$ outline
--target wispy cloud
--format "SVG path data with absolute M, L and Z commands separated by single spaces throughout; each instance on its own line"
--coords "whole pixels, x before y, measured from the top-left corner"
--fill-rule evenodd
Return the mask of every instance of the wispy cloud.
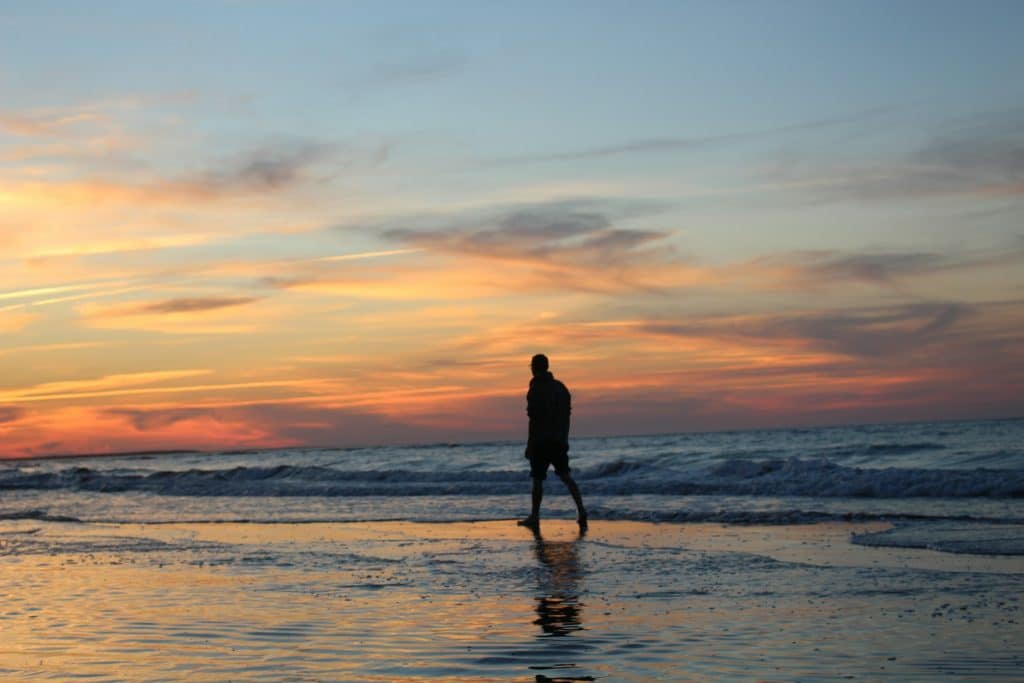
M 475 260 L 492 268 L 525 268 L 531 272 L 525 277 L 520 273 L 505 280 L 514 290 L 518 281 L 531 289 L 553 287 L 571 290 L 604 291 L 657 288 L 692 279 L 693 274 L 671 244 L 669 231 L 621 227 L 618 223 L 638 215 L 657 211 L 661 207 L 637 205 L 620 206 L 614 201 L 602 201 L 545 203 L 469 211 L 451 216 L 405 220 L 406 226 L 382 229 L 380 234 L 386 240 L 468 261 Z
M 173 299 L 145 304 L 134 309 L 143 314 L 151 313 L 164 314 L 187 313 L 202 311 L 207 311 L 243 305 L 258 300 L 252 297 L 210 297 L 208 298 L 187 298 Z
M 15 311 L 0 310 L 0 332 L 11 333 L 20 331 L 37 319 L 37 314 Z
M 1024 109 L 995 115 L 980 115 L 959 123 L 946 132 L 934 135 L 916 149 L 899 158 L 867 164 L 837 162 L 831 165 L 805 162 L 778 164 L 764 174 L 773 181 L 791 184 L 795 188 L 805 188 L 826 199 L 882 200 L 918 198 L 962 194 L 1001 196 L 1024 196 Z
M 844 125 L 878 118 L 894 111 L 893 107 L 878 107 L 841 117 L 812 120 L 784 126 L 690 137 L 663 137 L 641 138 L 586 148 L 550 153 L 514 156 L 485 160 L 486 165 L 507 165 L 554 162 L 591 160 L 637 154 L 680 152 L 706 148 L 786 134 Z
M 101 394 L 107 392 L 123 390 L 141 385 L 156 384 L 207 374 L 209 370 L 195 369 L 179 370 L 151 371 L 105 375 L 97 378 L 48 382 L 20 388 L 0 391 L 0 401 L 9 402 L 62 399 Z
M 132 397 L 139 398 L 149 395 L 167 395 L 182 394 L 198 396 L 223 392 L 229 393 L 241 390 L 254 390 L 277 389 L 307 392 L 310 386 L 308 381 L 285 379 L 194 384 L 176 384 L 172 382 L 195 376 L 209 374 L 210 370 L 183 370 L 179 371 L 155 371 L 117 374 L 88 379 L 51 382 L 15 389 L 0 391 L 0 401 L 12 403 L 56 402 L 77 402 L 89 399 L 119 397 Z
M 954 301 L 849 309 L 827 309 L 731 316 L 708 316 L 674 320 L 649 320 L 633 328 L 640 335 L 658 335 L 690 345 L 710 341 L 722 349 L 737 348 L 771 359 L 765 364 L 746 362 L 734 365 L 720 365 L 710 374 L 722 382 L 732 382 L 734 378 L 749 376 L 751 389 L 774 391 L 781 388 L 768 381 L 768 376 L 787 377 L 790 386 L 807 388 L 808 377 L 794 377 L 778 359 L 818 358 L 808 367 L 822 384 L 838 391 L 834 378 L 858 379 L 881 390 L 888 382 L 940 382 L 955 394 L 957 382 L 973 382 L 1004 395 L 1008 380 L 1024 381 L 1024 369 L 1017 350 L 1024 342 L 1024 309 L 1019 301 L 993 302 L 969 305 Z M 922 391 L 914 400 L 925 403 L 940 400 Z
M 123 418 L 130 422 L 137 431 L 150 431 L 162 429 L 184 421 L 194 420 L 201 417 L 213 415 L 211 409 L 183 407 L 185 408 L 153 409 L 137 409 L 115 408 L 105 410 L 105 414 Z
M 1018 239 L 1006 243 L 999 248 L 934 251 L 865 251 L 859 252 L 828 250 L 775 254 L 755 259 L 748 264 L 747 268 L 788 285 L 800 287 L 859 282 L 881 285 L 890 285 L 922 277 L 1014 265 L 1024 262 L 1024 241 Z
M 79 109 L 45 109 L 26 112 L 0 112 L 0 129 L 12 135 L 38 137 L 49 137 L 65 135 L 73 127 L 79 124 L 105 122 L 110 120 L 93 106 Z
M 15 406 L 0 406 L 0 425 L 17 421 L 25 414 L 25 410 Z
M 64 343 L 42 344 L 4 348 L 0 348 L 0 356 L 27 353 L 42 353 L 51 354 L 55 352 L 66 351 L 76 351 L 82 349 L 103 347 L 108 344 L 104 342 L 68 342 Z
M 465 68 L 469 60 L 465 54 L 453 49 L 417 53 L 401 59 L 379 62 L 372 67 L 367 75 L 356 85 L 366 88 L 385 88 L 411 85 L 446 77 L 458 72 Z
M 239 334 L 257 331 L 268 315 L 274 315 L 273 311 L 258 311 L 248 315 L 230 314 L 225 312 L 260 302 L 262 298 L 247 296 L 216 297 L 183 297 L 138 303 L 85 304 L 78 309 L 83 320 L 89 327 L 112 329 L 135 329 L 171 334 Z
M 24 256 L 29 259 L 38 260 L 66 257 L 94 256 L 135 252 L 154 251 L 201 245 L 210 240 L 211 236 L 206 234 L 162 235 L 156 234 L 104 239 L 100 238 L 76 244 L 49 245 L 28 251 Z
M 215 199 L 232 195 L 277 192 L 311 179 L 311 169 L 332 157 L 334 147 L 327 143 L 304 141 L 295 141 L 272 145 L 247 152 L 235 161 L 223 165 L 176 178 L 164 179 L 136 186 L 136 190 L 144 196 L 175 199 L 189 198 L 198 199 Z
M 40 298 L 29 301 L 4 306 L 0 306 L 0 313 L 20 309 L 24 311 L 29 311 L 40 307 L 57 305 L 69 302 L 113 297 L 145 289 L 144 285 L 129 285 L 129 286 L 105 288 L 88 291 L 81 293 L 45 298 Z
M 619 292 L 631 290 L 658 290 L 701 278 L 700 269 L 684 262 L 671 243 L 669 231 L 627 227 L 620 224 L 661 210 L 660 204 L 633 201 L 591 200 L 477 207 L 443 214 L 403 216 L 360 226 L 339 228 L 339 234 L 373 235 L 396 248 L 309 259 L 298 259 L 265 265 L 270 272 L 257 280 L 263 285 L 283 289 L 314 291 L 349 297 L 398 300 L 455 299 L 532 292 Z
M 161 173 L 148 166 L 130 173 L 96 174 L 91 168 L 77 169 L 72 173 L 61 172 L 19 180 L 0 180 L 0 198 L 16 206 L 41 208 L 82 204 L 93 206 L 111 203 L 123 203 L 139 207 L 155 204 L 172 204 L 183 201 L 209 202 L 237 197 L 268 196 L 310 183 L 321 182 L 348 164 L 357 164 L 353 159 L 343 163 L 336 156 L 337 147 L 329 143 L 300 140 L 274 143 L 248 151 L 234 158 L 214 163 L 195 171 L 180 173 Z M 379 163 L 379 150 L 364 154 L 352 152 L 358 156 L 370 155 L 365 164 Z
M 615 228 L 609 215 L 605 212 L 562 205 L 549 205 L 520 209 L 482 221 L 483 225 L 467 227 L 458 225 L 439 229 L 391 229 L 382 233 L 385 239 L 408 243 L 430 250 L 502 258 L 524 258 L 532 260 L 562 260 L 608 265 L 617 264 L 638 256 L 638 248 L 667 237 L 669 233 Z
M 100 286 L 100 283 L 94 282 L 88 283 L 78 283 L 67 285 L 61 285 L 14 290 L 0 292 L 0 300 L 30 298 L 42 296 L 47 296 L 86 289 L 91 289 Z
M 808 345 L 819 349 L 852 355 L 873 357 L 900 354 L 943 343 L 946 333 L 975 312 L 972 307 L 956 302 L 905 305 L 894 307 L 845 311 L 827 311 L 782 315 L 770 315 L 724 320 L 707 319 L 694 321 L 650 323 L 644 326 L 645 331 L 673 336 L 716 336 L 768 341 L 784 340 Z
M 403 249 L 380 250 L 361 252 L 356 252 L 315 258 L 310 260 L 321 261 L 344 261 L 370 259 L 409 254 L 418 252 L 423 250 L 416 248 L 405 248 Z

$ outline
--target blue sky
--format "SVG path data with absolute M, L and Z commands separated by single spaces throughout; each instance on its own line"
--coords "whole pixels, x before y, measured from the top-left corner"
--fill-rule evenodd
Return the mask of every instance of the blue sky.
M 18 454 L 147 447 L 348 443 L 516 435 L 520 426 L 521 356 L 545 349 L 581 390 L 582 432 L 599 433 L 1019 414 L 1024 243 L 1024 41 L 1024 6 L 1015 2 L 862 2 L 398 3 L 237 2 L 5 3 L 0 8 L 0 331 L 0 365 L 10 384 L 0 395 L 0 429 Z M 635 409 L 616 404 L 625 390 Z

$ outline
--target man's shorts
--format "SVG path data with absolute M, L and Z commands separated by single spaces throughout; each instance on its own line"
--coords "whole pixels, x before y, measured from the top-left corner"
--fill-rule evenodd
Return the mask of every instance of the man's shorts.
M 531 447 L 530 454 L 531 477 L 540 480 L 546 479 L 548 467 L 553 466 L 557 476 L 567 476 L 570 472 L 568 461 L 568 444 L 549 443 Z

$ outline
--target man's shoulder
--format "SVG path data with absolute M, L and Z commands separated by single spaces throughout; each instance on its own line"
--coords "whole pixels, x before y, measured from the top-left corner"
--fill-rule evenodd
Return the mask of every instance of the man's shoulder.
M 562 381 L 549 374 L 545 376 L 535 377 L 530 380 L 528 397 L 531 393 L 541 395 L 549 395 L 552 393 L 562 393 L 569 395 L 570 393 L 566 385 Z

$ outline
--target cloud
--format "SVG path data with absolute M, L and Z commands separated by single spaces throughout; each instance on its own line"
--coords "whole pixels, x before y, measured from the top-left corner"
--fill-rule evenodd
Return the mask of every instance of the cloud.
M 943 343 L 947 333 L 958 323 L 974 313 L 974 309 L 967 305 L 952 302 L 942 303 L 915 304 L 888 309 L 845 312 L 829 312 L 791 317 L 776 317 L 754 327 L 753 331 L 760 337 L 805 339 L 822 348 L 858 356 L 884 356 L 917 351 L 924 346 Z
M 418 54 L 408 58 L 376 63 L 359 85 L 365 88 L 384 88 L 411 85 L 433 80 L 451 75 L 463 69 L 469 63 L 465 54 L 452 50 L 440 50 L 432 52 Z
M 93 163 L 78 172 L 35 176 L 23 181 L 0 181 L 0 199 L 21 206 L 49 211 L 55 206 L 63 208 L 84 204 L 93 209 L 102 203 L 124 203 L 138 205 L 189 202 L 210 202 L 238 197 L 271 195 L 310 183 L 321 181 L 343 166 L 336 156 L 336 147 L 329 143 L 306 141 L 290 142 L 269 145 L 246 152 L 235 158 L 193 172 L 165 175 L 133 169 L 130 176 L 122 172 L 105 176 L 97 174 Z M 351 169 L 361 165 L 380 163 L 386 154 L 386 147 L 377 146 L 370 150 L 351 150 L 351 158 L 346 162 Z M 329 175 L 318 175 L 320 170 Z
M 100 342 L 76 342 L 49 344 L 30 345 L 17 347 L 9 347 L 0 349 L 0 356 L 15 354 L 32 353 L 37 353 L 54 354 L 54 352 L 67 351 L 71 351 L 89 348 L 98 348 L 108 346 L 109 342 Z
M 146 314 L 150 313 L 165 314 L 186 313 L 213 310 L 244 305 L 258 300 L 252 297 L 228 297 L 210 298 L 186 298 L 172 299 L 143 305 L 135 309 L 140 313 Z
M 826 199 L 883 200 L 966 194 L 1018 197 L 1024 195 L 1024 110 L 1016 110 L 996 116 L 990 114 L 977 116 L 961 123 L 951 130 L 933 136 L 914 150 L 900 158 L 869 164 L 834 164 L 830 166 L 816 163 L 786 164 L 777 166 L 766 173 L 771 179 L 797 187 L 806 187 Z
M 730 132 L 712 135 L 689 137 L 658 137 L 629 140 L 610 144 L 560 152 L 503 157 L 484 161 L 485 165 L 508 165 L 553 162 L 589 160 L 645 153 L 656 153 L 685 151 L 722 145 L 790 133 L 855 123 L 885 115 L 893 111 L 893 107 L 877 107 L 846 116 L 806 121 L 784 126 L 745 131 Z
M 9 299 L 13 299 L 30 298 L 42 296 L 48 296 L 78 290 L 95 288 L 101 285 L 96 282 L 90 282 L 88 283 L 77 283 L 69 285 L 65 285 L 45 287 L 39 287 L 0 292 L 0 300 Z
M 1015 116 L 995 125 L 988 119 L 965 130 L 934 138 L 915 155 L 914 160 L 923 167 L 943 170 L 961 184 L 995 192 L 1002 190 L 1015 194 L 1024 193 L 1024 109 Z M 940 178 L 937 190 L 944 190 Z M 948 190 L 955 191 L 957 187 L 951 186 Z
M 159 410 L 148 416 L 146 410 L 127 409 L 123 410 L 89 406 L 72 405 L 51 407 L 33 413 L 5 430 L 2 455 L 29 457 L 65 454 L 127 452 L 175 449 L 210 449 L 253 447 L 269 447 L 295 445 L 294 441 L 285 440 L 254 420 L 247 421 L 231 415 L 188 408 L 173 408 L 164 415 Z M 143 425 L 144 429 L 137 428 L 133 420 Z
M 38 315 L 26 312 L 5 310 L 0 310 L 0 332 L 9 333 L 17 332 L 27 327 L 37 319 Z
M 639 261 L 662 260 L 673 251 L 666 245 L 657 250 L 643 249 L 670 236 L 670 232 L 615 228 L 615 208 L 613 204 L 559 202 L 515 207 L 498 211 L 450 217 L 442 227 L 384 229 L 381 234 L 384 239 L 432 251 L 499 259 L 518 259 L 536 262 L 586 264 L 593 266 L 620 266 Z
M 138 329 L 173 334 L 209 334 L 213 333 L 230 334 L 253 332 L 257 330 L 261 312 L 241 318 L 237 315 L 225 315 L 224 310 L 238 308 L 264 299 L 253 297 L 186 297 L 136 304 L 87 304 L 78 308 L 84 319 L 91 327 L 117 329 Z
M 8 165 L 30 177 L 37 177 L 41 171 L 59 171 L 54 174 L 64 179 L 77 175 L 75 169 L 93 174 L 101 170 L 137 173 L 143 164 L 135 156 L 152 131 L 144 131 L 138 120 L 133 126 L 130 115 L 139 108 L 139 99 L 123 98 L 79 103 L 70 106 L 31 109 L 22 111 L 0 111 L 0 165 Z M 4 139 L 5 132 L 10 139 Z
M 197 394 L 236 393 L 251 391 L 256 393 L 270 389 L 307 394 L 316 382 L 290 379 L 199 384 L 160 386 L 137 386 L 150 383 L 155 384 L 209 371 L 181 371 L 176 373 L 170 372 L 128 373 L 107 376 L 91 380 L 73 380 L 46 383 L 23 388 L 0 391 L 0 400 L 23 402 L 75 401 L 82 399 L 105 398 L 117 396 L 127 396 L 144 397 L 150 395 Z M 144 375 L 164 377 L 137 379 Z
M 483 398 L 466 407 L 466 412 L 453 416 L 441 400 L 430 406 L 427 413 L 418 416 L 390 415 L 360 407 L 344 407 L 282 402 L 243 403 L 214 407 L 198 406 L 100 409 L 96 411 L 101 420 L 111 424 L 108 430 L 114 443 L 109 450 L 127 450 L 143 444 L 158 444 L 162 448 L 226 448 L 250 445 L 298 445 L 322 447 L 408 443 L 494 438 L 494 415 L 509 415 L 508 409 L 498 412 L 489 410 L 489 399 Z M 497 422 L 512 436 L 522 428 L 506 418 Z M 211 442 L 207 435 L 212 432 L 221 440 Z
M 265 147 L 248 152 L 234 163 L 177 179 L 162 181 L 141 188 L 159 194 L 163 194 L 212 198 L 232 194 L 262 193 L 278 191 L 307 180 L 312 167 L 329 158 L 333 151 L 333 146 L 325 143 L 304 141 Z
M 15 422 L 22 418 L 25 414 L 24 409 L 14 406 L 0 406 L 0 425 Z
M 173 390 L 173 388 L 147 389 L 136 389 L 145 385 L 162 384 L 209 373 L 209 370 L 198 369 L 153 371 L 113 374 L 85 379 L 55 381 L 17 388 L 10 388 L 0 391 L 0 401 L 9 402 L 58 400 L 102 395 L 154 390 L 158 391 Z
M 430 299 L 461 300 L 506 294 L 539 293 L 612 293 L 628 291 L 660 291 L 699 280 L 703 271 L 684 262 L 669 241 L 670 231 L 627 228 L 616 223 L 661 209 L 652 202 L 580 201 L 477 208 L 438 215 L 417 215 L 337 229 L 344 234 L 375 235 L 396 248 L 373 250 L 364 255 L 292 260 L 266 264 L 256 283 L 273 288 L 311 291 L 355 298 L 418 301 Z
M 902 253 L 870 253 L 839 255 L 832 254 L 822 257 L 809 256 L 802 265 L 803 273 L 813 280 L 850 280 L 880 283 L 888 283 L 896 279 L 918 274 L 934 272 L 941 269 L 950 267 L 949 261 L 940 255 L 921 252 L 906 252 Z
M 751 342 L 786 342 L 794 349 L 802 347 L 860 357 L 878 357 L 903 355 L 920 351 L 925 347 L 939 346 L 949 341 L 958 325 L 979 313 L 976 307 L 956 302 L 934 302 L 889 307 L 828 311 L 816 311 L 788 314 L 770 314 L 740 317 L 709 317 L 683 321 L 653 321 L 644 323 L 640 328 L 642 332 L 681 337 L 741 339 Z
M 320 261 L 347 261 L 378 258 L 408 254 L 420 251 L 420 249 L 411 248 L 411 249 L 378 250 L 363 252 L 356 252 L 315 258 L 309 260 Z
M 881 285 L 891 285 L 911 278 L 1011 265 L 1024 261 L 1024 242 L 1019 237 L 998 248 L 940 252 L 916 251 L 880 251 L 848 252 L 829 250 L 785 253 L 762 257 L 748 264 L 754 272 L 760 272 L 779 278 L 786 284 L 802 287 L 833 283 L 860 282 Z
M 197 418 L 210 415 L 210 409 L 195 408 L 151 409 L 153 410 L 113 408 L 104 411 L 106 414 L 123 418 L 132 424 L 137 431 L 150 431 L 162 429 L 184 421 L 193 420 Z
M 0 112 L 0 129 L 12 135 L 32 137 L 55 137 L 65 135 L 71 127 L 84 123 L 108 122 L 108 119 L 92 107 L 78 110 L 44 109 L 25 113 L 9 112 Z

